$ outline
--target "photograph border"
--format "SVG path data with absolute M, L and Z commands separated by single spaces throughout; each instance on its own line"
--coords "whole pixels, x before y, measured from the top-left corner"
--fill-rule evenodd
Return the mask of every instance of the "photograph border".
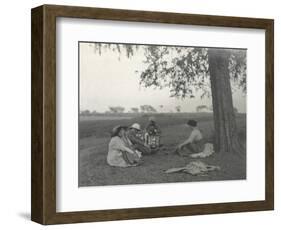
M 250 18 L 219 16 L 189 14 L 111 9 L 52 5 L 44 5 L 32 9 L 31 14 L 31 70 L 31 100 L 32 104 L 31 115 L 32 144 L 31 157 L 31 220 L 43 224 L 55 224 L 102 221 L 181 216 L 252 211 L 274 210 L 274 20 L 270 19 Z M 259 201 L 233 202 L 223 203 L 169 206 L 140 208 L 117 209 L 90 211 L 64 212 L 56 212 L 56 205 L 56 85 L 56 17 L 111 20 L 137 22 L 162 23 L 206 26 L 229 27 L 261 29 L 265 29 L 265 79 L 266 101 L 265 127 L 266 133 L 265 141 L 266 145 L 265 152 L 265 200 Z
M 81 97 L 80 93 L 81 93 L 80 87 L 81 79 L 81 72 L 80 60 L 81 62 L 80 45 L 81 43 L 86 44 L 111 44 L 118 45 L 116 44 L 123 45 L 130 45 L 149 46 L 160 46 L 171 47 L 192 48 L 212 48 L 228 50 L 248 50 L 248 48 L 244 48 L 224 47 L 217 47 L 199 46 L 185 45 L 181 45 L 169 44 L 169 45 L 157 43 L 158 44 L 148 43 L 139 43 L 127 42 L 129 43 L 123 42 L 111 42 L 92 41 L 80 40 L 76 43 L 78 43 L 78 113 L 78 117 L 80 118 L 80 111 L 81 113 L 80 103 Z M 78 127 L 78 149 L 77 147 L 78 154 L 77 159 L 78 157 L 78 187 L 86 187 L 84 186 L 80 186 L 80 169 L 81 171 L 80 164 L 80 136 L 80 120 L 81 119 L 77 119 Z M 163 183 L 165 182 L 161 182 L 159 183 Z M 247 179 L 247 175 L 246 178 L 244 179 Z M 136 185 L 138 184 L 133 184 Z

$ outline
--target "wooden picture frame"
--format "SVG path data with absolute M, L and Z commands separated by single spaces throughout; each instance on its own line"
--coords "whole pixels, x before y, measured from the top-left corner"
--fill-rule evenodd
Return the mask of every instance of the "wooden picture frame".
M 32 9 L 32 123 L 32 156 L 31 161 L 32 165 L 31 210 L 31 220 L 43 224 L 58 224 L 84 222 L 165 217 L 223 213 L 270 210 L 274 210 L 274 86 L 274 20 L 266 19 L 231 17 L 187 14 L 155 12 L 109 9 L 52 5 L 45 5 Z M 188 205 L 157 207 L 88 211 L 68 212 L 56 212 L 56 205 L 56 21 L 56 17 L 65 17 L 91 19 L 116 20 L 136 22 L 162 23 L 196 25 L 264 29 L 266 38 L 265 64 L 266 88 L 266 132 L 265 175 L 266 179 L 265 186 L 265 200 L 261 201 L 238 202 L 207 204 Z

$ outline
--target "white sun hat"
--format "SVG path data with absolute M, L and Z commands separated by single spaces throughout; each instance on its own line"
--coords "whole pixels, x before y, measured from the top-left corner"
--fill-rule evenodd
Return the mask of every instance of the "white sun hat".
M 141 128 L 139 124 L 137 123 L 135 123 L 130 127 L 138 130 L 141 130 Z

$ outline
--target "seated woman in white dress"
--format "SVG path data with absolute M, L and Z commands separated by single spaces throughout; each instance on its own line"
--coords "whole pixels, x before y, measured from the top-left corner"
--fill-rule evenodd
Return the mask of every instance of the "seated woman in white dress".
M 107 162 L 110 166 L 125 167 L 135 166 L 139 164 L 140 158 L 138 154 L 126 144 L 124 140 L 126 127 L 122 126 L 117 126 L 113 128 L 110 142 L 109 143 L 108 149 Z

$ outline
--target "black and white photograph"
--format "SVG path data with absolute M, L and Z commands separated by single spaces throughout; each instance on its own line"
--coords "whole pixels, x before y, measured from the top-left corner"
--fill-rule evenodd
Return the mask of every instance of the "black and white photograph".
M 247 49 L 232 47 L 203 47 L 153 44 L 109 43 L 90 41 L 78 41 L 78 48 L 79 115 L 78 152 L 78 187 L 166 183 L 188 183 L 202 181 L 246 180 L 246 162 L 247 154 L 246 150 L 247 72 Z

